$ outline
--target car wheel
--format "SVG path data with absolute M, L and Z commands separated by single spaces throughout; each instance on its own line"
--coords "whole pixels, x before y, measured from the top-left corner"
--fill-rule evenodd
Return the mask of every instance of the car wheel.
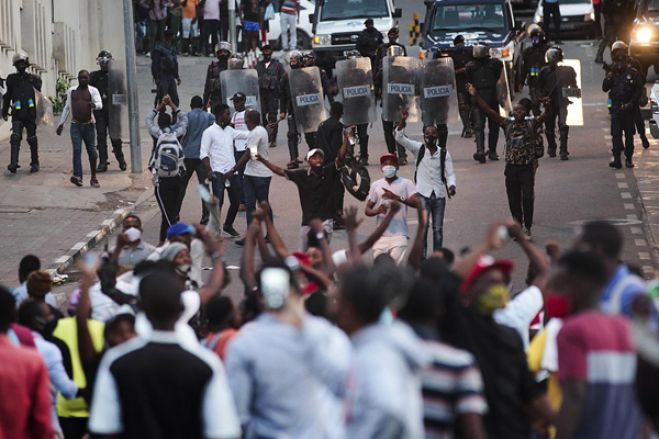
M 297 36 L 297 45 L 299 49 L 306 50 L 310 50 L 312 46 L 311 41 L 311 40 L 305 33 L 300 30 L 296 30 Z

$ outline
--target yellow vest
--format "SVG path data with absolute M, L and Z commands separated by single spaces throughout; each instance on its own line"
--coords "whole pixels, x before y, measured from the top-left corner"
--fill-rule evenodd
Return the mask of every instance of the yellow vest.
M 59 320 L 53 335 L 64 342 L 67 346 L 70 352 L 73 376 L 73 380 L 79 388 L 85 388 L 87 385 L 86 377 L 82 367 L 78 349 L 77 328 L 75 317 L 68 317 Z M 67 417 L 84 418 L 89 416 L 88 408 L 84 399 L 81 396 L 67 401 L 59 392 L 57 395 L 57 412 L 60 417 Z M 87 323 L 94 347 L 98 353 L 102 350 L 104 343 L 104 323 L 93 320 L 88 320 Z

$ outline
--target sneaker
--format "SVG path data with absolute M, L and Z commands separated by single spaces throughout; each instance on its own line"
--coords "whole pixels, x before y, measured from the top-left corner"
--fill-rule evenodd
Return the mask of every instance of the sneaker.
M 627 159 L 626 158 L 625 163 L 626 168 L 634 168 L 635 166 L 632 161 L 632 159 Z
M 127 164 L 125 160 L 126 159 L 122 159 L 120 160 L 119 161 L 119 166 L 121 171 L 126 171 L 127 169 Z
M 273 141 L 269 143 L 269 148 L 275 148 L 277 146 L 276 141 Z
M 548 156 L 552 158 L 555 158 L 556 156 L 556 150 L 548 150 Z
M 34 173 L 38 172 L 40 168 L 38 163 L 36 164 L 31 164 L 30 167 L 30 173 Z
M 622 165 L 620 161 L 619 160 L 615 160 L 609 163 L 609 167 L 616 169 L 621 169 L 622 167 Z
M 70 179 L 70 182 L 79 187 L 82 187 L 83 185 L 82 179 L 74 176 L 73 175 Z
M 491 161 L 498 161 L 499 159 L 499 158 L 498 154 L 494 151 L 490 151 L 488 154 L 488 159 Z
M 526 226 L 523 230 L 523 232 L 525 235 L 527 240 L 532 240 L 532 233 L 530 228 L 526 228 Z
M 565 161 L 569 160 L 569 158 L 567 154 L 561 154 L 560 156 L 560 160 Z
M 295 169 L 299 168 L 299 162 L 298 164 L 297 160 L 294 160 L 292 161 L 291 161 L 286 165 L 287 169 Z
M 99 164 L 96 170 L 97 173 L 101 173 L 106 172 L 108 168 L 107 164 Z
M 360 155 L 358 163 L 363 166 L 368 166 L 369 164 L 368 160 L 368 156 L 361 157 Z
M 100 188 L 100 185 L 97 179 L 96 178 L 92 178 L 90 181 L 90 185 L 95 188 Z
M 223 231 L 228 234 L 232 237 L 235 238 L 240 236 L 240 234 L 230 225 L 224 225 L 223 227 Z
M 403 157 L 404 158 L 399 158 L 399 166 L 405 166 L 409 163 L 408 162 L 407 158 Z
M 240 246 L 244 246 L 245 242 L 245 238 L 244 238 L 234 241 L 236 245 Z
M 20 165 L 16 164 L 9 164 L 7 167 L 8 171 L 13 174 L 16 174 L 18 168 L 20 168 Z

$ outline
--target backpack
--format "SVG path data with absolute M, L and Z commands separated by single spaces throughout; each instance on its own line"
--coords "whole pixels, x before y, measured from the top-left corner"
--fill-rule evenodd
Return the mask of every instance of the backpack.
M 438 146 L 440 150 L 440 173 L 443 184 L 447 187 L 447 182 L 445 174 L 445 168 L 447 152 L 447 148 Z M 415 165 L 414 181 L 416 184 L 417 178 L 417 169 L 425 155 L 426 148 L 425 145 L 422 145 L 418 153 Z M 451 198 L 447 189 L 446 193 L 447 197 Z
M 174 133 L 163 133 L 158 138 L 154 154 L 152 167 L 159 178 L 167 178 L 179 176 L 181 170 L 185 169 L 183 149 Z

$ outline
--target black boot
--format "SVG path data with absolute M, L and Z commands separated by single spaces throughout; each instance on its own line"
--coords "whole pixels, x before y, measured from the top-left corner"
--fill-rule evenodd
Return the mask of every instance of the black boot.
M 35 137 L 31 137 L 26 140 L 30 146 L 31 159 L 30 168 L 30 173 L 34 173 L 39 171 L 39 167 L 38 144 L 38 140 L 36 136 Z
M 648 149 L 650 146 L 649 140 L 648 139 L 646 135 L 642 134 L 640 137 L 642 142 L 642 145 L 644 149 Z
M 7 167 L 10 173 L 15 174 L 17 170 L 20 166 L 18 163 L 20 145 L 18 144 L 12 144 L 10 148 L 10 163 Z
M 609 166 L 612 168 L 617 169 L 621 169 L 622 167 L 622 165 L 621 160 L 619 156 L 614 156 L 614 157 L 613 161 L 609 163 Z

